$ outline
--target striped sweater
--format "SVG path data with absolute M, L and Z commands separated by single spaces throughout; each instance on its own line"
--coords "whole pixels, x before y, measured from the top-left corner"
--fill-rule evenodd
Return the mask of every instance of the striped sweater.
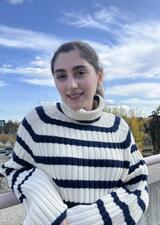
M 131 132 L 125 121 L 120 117 L 104 112 L 104 100 L 99 96 L 94 97 L 98 102 L 98 107 L 92 111 L 86 111 L 83 109 L 74 111 L 69 108 L 64 103 L 60 103 L 40 106 L 29 112 L 23 120 L 19 128 L 15 145 L 14 152 L 11 159 L 3 165 L 0 172 L 6 176 L 10 185 L 20 202 L 24 204 L 26 211 L 26 216 L 22 225 L 59 225 L 66 218 L 69 225 L 120 225 L 135 225 L 146 209 L 149 201 L 147 187 L 147 168 L 143 158 L 137 148 Z

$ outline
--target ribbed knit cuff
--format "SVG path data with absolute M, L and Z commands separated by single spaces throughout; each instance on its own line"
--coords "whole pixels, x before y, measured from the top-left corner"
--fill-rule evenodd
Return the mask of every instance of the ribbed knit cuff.
M 58 225 L 65 219 L 66 215 L 66 211 L 67 207 L 63 202 L 59 194 L 58 190 L 56 186 L 50 177 L 48 177 L 45 173 L 38 169 L 32 168 L 34 169 L 28 170 L 30 171 L 25 171 L 18 176 L 14 182 L 14 190 L 17 196 L 20 200 L 22 198 L 23 200 L 27 215 L 24 221 L 24 225 L 31 225 L 29 224 L 36 225 Z
M 67 210 L 65 210 L 52 224 L 50 225 L 60 225 L 62 221 L 66 218 L 66 214 Z
M 115 192 L 111 192 L 111 193 L 104 196 L 93 204 L 89 205 L 82 205 L 76 206 L 67 210 L 67 217 L 68 225 L 101 225 L 105 224 L 112 225 L 112 224 L 117 225 L 122 224 L 131 225 L 135 225 L 145 210 L 148 204 L 148 195 L 146 190 L 138 190 L 135 192 L 130 192 L 123 188 L 118 188 Z
M 101 215 L 100 216 L 99 211 L 96 204 L 91 204 L 93 205 L 82 205 L 76 206 L 67 210 L 67 219 L 68 225 L 98 225 L 96 224 L 101 225 L 105 224 L 103 223 Z

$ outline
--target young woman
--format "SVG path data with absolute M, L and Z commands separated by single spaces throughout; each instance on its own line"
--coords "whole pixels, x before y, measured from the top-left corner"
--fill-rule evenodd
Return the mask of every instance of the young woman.
M 24 204 L 26 211 L 26 215 L 23 225 L 30 225 L 104 225 L 102 224 L 111 225 L 135 225 L 146 209 L 149 201 L 147 187 L 147 168 L 143 159 L 140 153 L 137 149 L 133 136 L 126 122 L 120 117 L 104 112 L 105 102 L 103 98 L 101 86 L 103 78 L 103 71 L 99 64 L 97 55 L 93 48 L 87 44 L 79 41 L 74 41 L 61 45 L 53 56 L 51 63 L 51 67 L 56 87 L 61 97 L 61 102 L 54 105 L 51 104 L 37 107 L 27 114 L 23 120 L 19 128 L 13 154 L 12 159 L 3 165 L 1 172 L 7 177 L 10 184 L 20 202 Z

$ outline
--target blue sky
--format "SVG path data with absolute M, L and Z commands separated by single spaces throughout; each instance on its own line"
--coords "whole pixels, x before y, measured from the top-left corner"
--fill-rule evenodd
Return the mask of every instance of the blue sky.
M 21 121 L 27 112 L 34 107 L 45 102 L 51 101 L 54 102 L 61 100 L 55 88 L 53 79 L 50 70 L 50 60 L 56 48 L 63 42 L 73 40 L 79 40 L 86 41 L 95 48 L 99 56 L 105 72 L 104 89 L 105 87 L 105 98 L 108 105 L 117 107 L 122 106 L 128 110 L 133 109 L 140 115 L 147 116 L 160 105 L 160 14 L 159 12 L 160 4 L 159 0 L 136 0 L 132 1 L 126 0 L 76 0 L 61 0 L 57 1 L 51 0 L 1 0 L 0 3 L 0 119 Z

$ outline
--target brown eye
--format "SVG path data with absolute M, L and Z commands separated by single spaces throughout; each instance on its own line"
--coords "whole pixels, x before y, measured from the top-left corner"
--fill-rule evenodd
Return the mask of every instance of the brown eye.
M 82 70 L 81 71 L 77 71 L 76 76 L 80 78 L 84 76 L 86 72 L 87 71 Z
M 67 76 L 66 74 L 56 74 L 55 76 L 57 80 L 63 81 L 64 80 L 68 77 Z
M 79 74 L 82 75 L 86 72 L 84 71 L 79 71 Z

